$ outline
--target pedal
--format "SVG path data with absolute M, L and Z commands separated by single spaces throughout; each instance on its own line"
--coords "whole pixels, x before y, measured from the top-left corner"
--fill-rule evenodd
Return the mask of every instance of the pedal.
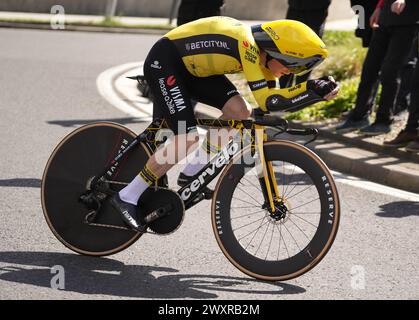
M 147 215 L 144 219 L 145 224 L 147 225 L 160 218 L 164 217 L 170 213 L 171 207 L 170 205 L 167 206 L 163 208 L 160 208 L 157 210 Z
M 184 215 L 184 204 L 178 193 L 168 189 L 160 188 L 155 189 L 149 189 L 140 197 L 138 205 L 140 209 L 137 213 L 137 221 L 141 224 L 142 228 L 148 228 L 156 234 L 165 235 L 174 232 L 182 223 Z

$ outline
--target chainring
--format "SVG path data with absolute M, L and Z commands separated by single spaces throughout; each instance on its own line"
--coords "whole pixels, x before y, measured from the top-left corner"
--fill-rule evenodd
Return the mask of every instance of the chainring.
M 174 232 L 179 228 L 183 221 L 185 210 L 183 201 L 178 194 L 178 193 L 166 188 L 150 188 L 140 197 L 138 204 L 137 218 L 140 223 L 144 224 L 144 218 L 149 214 L 161 208 L 169 206 L 170 208 L 167 215 L 152 222 L 149 225 L 150 230 L 160 235 L 166 235 Z

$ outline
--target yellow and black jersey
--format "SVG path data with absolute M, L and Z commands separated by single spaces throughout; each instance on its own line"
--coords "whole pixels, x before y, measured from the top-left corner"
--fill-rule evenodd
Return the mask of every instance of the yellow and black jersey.
M 197 20 L 176 28 L 164 35 L 174 43 L 188 72 L 196 77 L 202 77 L 243 72 L 250 88 L 258 104 L 263 111 L 267 111 L 267 99 L 275 95 L 290 99 L 306 91 L 306 82 L 291 88 L 272 88 L 276 82 L 275 77 L 264 67 L 260 65 L 260 51 L 254 40 L 250 27 L 235 19 L 227 17 L 211 17 Z

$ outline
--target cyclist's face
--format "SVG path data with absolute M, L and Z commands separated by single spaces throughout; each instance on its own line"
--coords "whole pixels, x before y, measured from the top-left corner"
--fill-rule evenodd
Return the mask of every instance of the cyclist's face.
M 274 59 L 272 59 L 268 62 L 267 66 L 268 64 L 269 69 L 274 76 L 278 78 L 279 78 L 284 75 L 290 74 L 290 70 L 278 61 Z

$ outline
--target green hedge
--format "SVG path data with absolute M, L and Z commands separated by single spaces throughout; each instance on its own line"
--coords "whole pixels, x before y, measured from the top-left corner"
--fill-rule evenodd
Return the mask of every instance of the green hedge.
M 331 101 L 326 102 L 322 102 L 306 108 L 300 111 L 288 114 L 286 117 L 289 121 L 290 120 L 317 121 L 327 119 L 340 117 L 341 114 L 352 109 L 356 99 L 357 91 L 359 83 L 359 78 L 356 77 L 339 82 L 341 88 L 339 96 L 335 99 Z

